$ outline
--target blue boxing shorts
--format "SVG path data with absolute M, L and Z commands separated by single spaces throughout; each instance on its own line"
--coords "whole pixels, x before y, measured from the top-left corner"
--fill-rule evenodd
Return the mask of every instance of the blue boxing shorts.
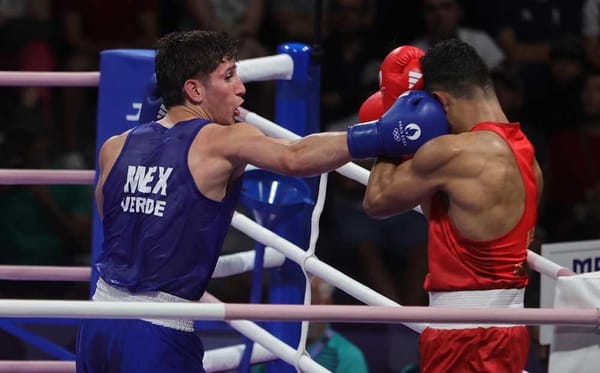
M 204 350 L 201 340 L 196 334 L 150 323 L 143 320 L 118 320 L 84 320 L 78 335 L 77 346 L 76 371 L 89 373 L 104 372 L 164 372 L 168 373 L 189 372 L 204 372 L 202 361 Z
M 153 320 L 127 319 L 101 320 L 91 319 L 83 321 L 78 335 L 77 344 L 76 371 L 89 373 L 104 372 L 160 372 L 170 373 L 205 372 L 203 365 L 204 348 L 199 336 L 194 333 L 192 320 Z M 160 292 L 132 294 L 126 290 L 109 285 L 100 278 L 97 283 L 94 301 L 148 301 L 159 302 L 186 301 L 172 295 Z

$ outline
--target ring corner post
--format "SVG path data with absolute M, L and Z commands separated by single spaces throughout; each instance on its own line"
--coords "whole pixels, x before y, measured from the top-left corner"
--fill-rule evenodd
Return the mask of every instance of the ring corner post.
M 319 131 L 320 69 L 312 60 L 312 48 L 304 44 L 298 43 L 287 43 L 279 46 L 277 52 L 290 55 L 294 63 L 293 75 L 291 80 L 277 80 L 276 85 L 276 96 L 275 121 L 280 125 L 302 136 Z M 305 277 L 299 266 L 287 259 L 281 267 L 270 271 L 270 302 L 276 304 L 302 304 L 304 300 Z M 275 232 L 301 247 L 306 248 L 309 244 L 312 206 L 305 208 L 299 209 L 289 225 L 276 227 Z M 300 338 L 300 323 L 289 323 L 275 322 L 269 324 L 269 330 L 276 336 L 292 347 L 297 348 Z M 296 372 L 294 367 L 279 360 L 270 364 L 269 372 Z M 318 178 L 306 179 L 314 201 L 318 190 Z
M 109 138 L 125 131 L 138 124 L 139 115 L 148 80 L 154 72 L 154 50 L 118 49 L 102 51 L 100 55 L 100 78 L 98 92 L 97 124 L 96 135 L 96 155 L 98 155 L 102 144 Z M 100 254 L 103 240 L 102 224 L 98 214 L 97 207 L 94 202 L 92 234 L 92 248 L 91 263 L 93 264 Z M 90 297 L 94 292 L 98 275 L 93 266 L 90 281 Z M 95 184 L 98 177 L 98 157 L 96 157 L 96 169 Z

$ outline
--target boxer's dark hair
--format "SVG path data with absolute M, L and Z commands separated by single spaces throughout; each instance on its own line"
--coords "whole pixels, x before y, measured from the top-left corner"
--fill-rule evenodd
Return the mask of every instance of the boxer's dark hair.
M 424 82 L 424 90 L 430 93 L 436 90 L 444 90 L 456 96 L 466 98 L 472 98 L 477 88 L 485 90 L 493 89 L 493 85 L 489 69 L 485 63 L 475 50 L 469 45 L 457 39 L 450 39 L 438 43 L 431 48 L 421 59 L 421 64 Z
M 170 33 L 158 40 L 155 67 L 158 90 L 166 107 L 183 104 L 185 97 L 183 91 L 183 86 L 185 81 L 192 78 L 205 78 L 218 67 L 220 63 L 227 59 L 237 60 L 237 41 L 232 39 L 224 32 L 197 30 L 194 31 Z

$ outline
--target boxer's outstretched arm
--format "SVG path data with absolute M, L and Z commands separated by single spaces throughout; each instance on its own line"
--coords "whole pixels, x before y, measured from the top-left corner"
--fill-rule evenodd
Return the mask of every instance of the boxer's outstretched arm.
M 227 145 L 228 151 L 226 156 L 236 164 L 245 163 L 286 175 L 297 176 L 313 176 L 338 168 L 351 160 L 347 145 L 346 132 L 333 132 L 313 134 L 295 141 L 290 141 L 274 138 L 264 135 L 261 131 L 246 123 L 239 123 L 231 126 L 229 140 Z
M 456 154 L 456 149 L 453 144 L 454 135 L 445 135 L 429 141 L 416 152 L 414 158 L 398 165 L 394 161 L 379 159 L 372 169 L 363 201 L 363 207 L 368 215 L 375 218 L 385 218 L 408 211 L 418 205 L 423 201 L 430 198 L 436 191 L 442 189 L 449 176 L 452 161 Z

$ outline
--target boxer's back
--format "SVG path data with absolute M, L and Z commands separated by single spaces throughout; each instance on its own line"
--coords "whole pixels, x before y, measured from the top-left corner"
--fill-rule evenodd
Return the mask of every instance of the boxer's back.
M 433 195 L 429 209 L 429 273 L 425 282 L 425 290 L 437 292 L 496 289 L 520 289 L 526 285 L 527 279 L 524 270 L 528 246 L 532 239 L 537 218 L 538 180 L 540 176 L 534 158 L 533 147 L 521 131 L 518 124 L 486 122 L 475 125 L 471 131 L 453 137 L 456 144 L 455 156 L 448 161 L 446 177 L 439 191 Z
M 522 168 L 528 168 L 519 165 L 516 158 L 523 149 L 513 149 L 509 143 L 498 134 L 488 130 L 461 133 L 455 137 L 460 149 L 452 162 L 457 176 L 448 179 L 442 193 L 446 203 L 448 215 L 456 231 L 466 238 L 475 241 L 486 241 L 498 238 L 508 233 L 517 225 L 524 213 L 526 206 L 526 188 Z M 541 173 L 533 156 L 529 166 L 534 173 L 537 186 L 541 185 Z

